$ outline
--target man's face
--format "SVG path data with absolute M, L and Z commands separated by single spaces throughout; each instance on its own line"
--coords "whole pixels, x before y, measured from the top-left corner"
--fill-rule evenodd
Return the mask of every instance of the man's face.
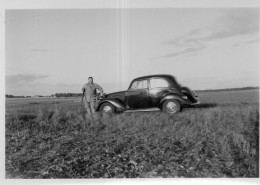
M 89 83 L 93 83 L 93 79 L 91 78 L 89 78 L 88 81 Z

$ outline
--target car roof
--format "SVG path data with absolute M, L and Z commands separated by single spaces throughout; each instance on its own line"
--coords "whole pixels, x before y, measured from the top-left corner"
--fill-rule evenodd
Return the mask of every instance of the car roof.
M 175 76 L 168 74 L 155 74 L 153 75 L 149 75 L 138 77 L 132 80 L 132 81 L 135 80 L 146 78 L 159 77 L 161 77 L 166 78 L 164 77 L 168 78 L 170 77 L 171 78 L 175 78 Z

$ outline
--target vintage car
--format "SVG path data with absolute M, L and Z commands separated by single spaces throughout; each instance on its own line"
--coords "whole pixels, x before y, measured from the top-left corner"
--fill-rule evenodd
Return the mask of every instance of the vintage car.
M 146 111 L 153 111 L 160 110 L 167 113 L 172 114 L 177 113 L 181 111 L 183 107 L 199 104 L 198 97 L 195 92 L 191 90 L 187 87 L 184 87 L 178 83 L 175 77 L 171 75 L 162 74 L 160 75 L 152 75 L 139 77 L 134 79 L 130 84 L 128 90 L 103 95 L 99 101 L 96 106 L 96 111 L 97 111 L 103 114 L 111 114 L 121 112 Z

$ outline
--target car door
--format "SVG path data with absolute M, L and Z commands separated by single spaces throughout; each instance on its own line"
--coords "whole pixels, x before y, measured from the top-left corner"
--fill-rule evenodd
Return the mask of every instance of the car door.
M 161 99 L 167 92 L 170 86 L 169 82 L 165 79 L 160 77 L 149 78 L 149 91 L 150 101 L 151 107 L 159 107 L 159 103 Z
M 148 91 L 148 86 L 147 79 L 143 79 L 141 80 L 137 80 L 133 82 L 131 86 L 126 93 L 126 102 L 127 106 L 131 109 L 138 109 L 149 108 L 150 106 Z

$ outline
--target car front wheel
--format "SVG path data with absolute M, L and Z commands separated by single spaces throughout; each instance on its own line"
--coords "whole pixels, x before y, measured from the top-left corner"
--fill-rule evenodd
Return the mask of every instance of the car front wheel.
M 100 113 L 103 115 L 111 115 L 115 113 L 115 111 L 114 106 L 109 103 L 103 103 L 100 108 Z
M 166 100 L 163 105 L 163 112 L 171 114 L 175 114 L 180 112 L 181 111 L 181 107 L 180 103 L 176 100 Z

